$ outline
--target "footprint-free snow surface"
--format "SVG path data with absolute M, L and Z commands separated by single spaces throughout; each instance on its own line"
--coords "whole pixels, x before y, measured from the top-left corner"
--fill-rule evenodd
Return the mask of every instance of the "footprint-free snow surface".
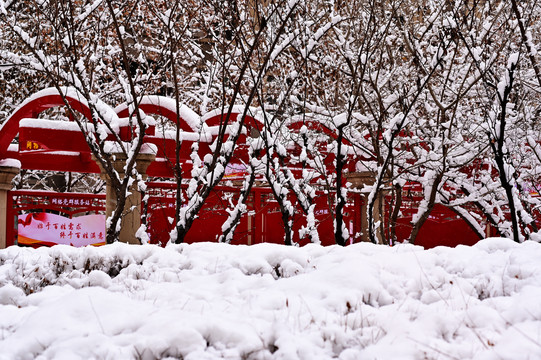
M 472 247 L 424 249 L 410 245 L 388 247 L 362 243 L 343 248 L 310 245 L 300 248 L 276 245 L 234 246 L 211 243 L 170 246 L 164 249 L 150 245 L 140 246 L 117 244 L 100 247 L 75 248 L 64 246 L 35 249 L 12 247 L 0 251 L 0 359 L 148 359 L 165 358 L 202 360 L 211 359 L 510 359 L 541 358 L 541 245 L 533 242 L 518 244 L 506 239 L 487 239 Z

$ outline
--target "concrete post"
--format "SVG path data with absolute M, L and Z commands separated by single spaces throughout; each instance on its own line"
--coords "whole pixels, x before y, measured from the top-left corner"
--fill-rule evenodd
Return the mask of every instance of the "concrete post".
M 8 191 L 12 189 L 12 179 L 18 174 L 20 169 L 17 167 L 4 166 L 0 166 L 0 249 L 6 248 L 7 242 L 7 218 L 9 210 L 7 206 L 8 202 Z
M 121 217 L 121 228 L 119 236 L 119 241 L 134 244 L 140 244 L 135 235 L 141 224 L 141 194 L 137 187 L 137 183 L 135 181 L 129 189 L 130 194 L 127 196 L 125 206 L 124 212 Z M 99 162 L 93 157 L 101 171 L 101 178 L 106 181 L 106 217 L 111 216 L 117 205 L 115 190 L 109 177 Z M 144 181 L 147 177 L 146 170 L 155 158 L 155 154 L 144 154 L 139 154 L 136 159 L 136 170 L 142 177 Z M 114 157 L 113 166 L 123 180 L 125 176 L 124 168 L 126 163 L 126 157 L 123 153 L 112 154 Z
M 375 181 L 375 176 L 370 172 L 367 171 L 363 172 L 347 173 L 347 181 L 351 183 L 353 188 L 362 189 L 366 185 L 373 185 Z M 367 215 L 368 197 L 368 193 L 366 192 L 361 194 L 363 201 L 360 209 L 361 213 L 361 241 L 370 241 Z M 376 197 L 374 204 L 374 210 L 373 214 L 374 218 L 374 222 L 383 221 L 381 216 L 384 212 L 385 200 L 384 202 L 385 190 Z M 380 234 L 376 232 L 376 238 L 381 242 L 382 240 Z

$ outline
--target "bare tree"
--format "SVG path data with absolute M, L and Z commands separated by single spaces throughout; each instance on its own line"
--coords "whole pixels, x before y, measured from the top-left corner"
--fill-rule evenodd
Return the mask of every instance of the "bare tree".
M 249 4 L 244 7 L 238 3 L 214 4 L 215 14 L 220 14 L 221 31 L 214 34 L 218 41 L 213 46 L 213 58 L 219 61 L 222 74 L 221 109 L 222 115 L 217 135 L 212 145 L 212 154 L 207 155 L 202 161 L 193 153 L 194 168 L 187 192 L 188 204 L 180 209 L 179 222 L 173 235 L 175 242 L 182 242 L 201 208 L 213 189 L 222 179 L 227 165 L 233 155 L 235 147 L 244 127 L 246 118 L 249 114 L 250 106 L 256 97 L 258 88 L 267 73 L 269 63 L 272 59 L 279 44 L 291 19 L 297 10 L 298 2 L 281 1 L 259 8 L 258 17 L 249 17 L 245 16 L 251 9 Z M 234 117 L 234 104 L 239 101 L 243 104 L 243 110 L 239 115 Z M 235 73 L 231 73 L 230 69 L 235 69 Z M 271 28 L 268 23 L 274 23 Z
M 125 12 L 133 4 L 112 2 L 83 4 L 70 1 L 66 2 L 55 2 L 23 3 L 15 7 L 1 9 L 0 20 L 19 45 L 12 50 L 4 50 L 1 57 L 12 62 L 22 69 L 41 73 L 62 97 L 72 119 L 76 121 L 83 133 L 91 152 L 99 163 L 109 179 L 115 196 L 115 207 L 112 216 L 107 219 L 107 243 L 115 242 L 120 231 L 121 219 L 125 212 L 131 210 L 125 208 L 127 194 L 132 184 L 142 180 L 136 169 L 136 159 L 143 146 L 143 138 L 148 125 L 147 120 L 138 110 L 138 85 L 146 81 L 140 70 L 134 70 L 134 63 L 127 49 L 126 23 Z M 122 98 L 132 110 L 128 125 L 133 127 L 133 138 L 127 142 L 120 138 L 116 129 L 119 125 L 116 114 L 99 99 L 103 97 L 103 84 L 107 79 L 114 80 L 114 86 L 121 89 Z M 90 110 L 88 119 L 76 112 L 72 106 L 69 98 L 74 98 L 86 104 Z M 125 159 L 124 175 L 120 174 L 114 166 L 115 157 L 119 152 Z M 18 16 L 22 11 L 34 15 L 21 23 Z M 102 37 L 104 41 L 93 41 L 97 37 Z

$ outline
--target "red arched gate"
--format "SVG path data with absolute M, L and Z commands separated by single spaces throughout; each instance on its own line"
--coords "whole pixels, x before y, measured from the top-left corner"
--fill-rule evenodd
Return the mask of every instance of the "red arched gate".
M 84 136 L 77 124 L 64 121 L 37 119 L 38 114 L 52 107 L 65 105 L 64 101 L 90 120 L 91 112 L 79 95 L 69 90 L 62 96 L 54 89 L 46 89 L 35 94 L 22 104 L 0 128 L 0 160 L 15 159 L 20 162 L 21 168 L 41 170 L 99 173 L 99 168 L 93 160 Z M 12 209 L 7 220 L 7 246 L 16 242 L 28 245 L 51 244 L 50 238 L 34 239 L 20 232 L 33 226 L 57 230 L 64 224 L 64 232 L 59 231 L 55 236 L 64 244 L 98 244 L 103 242 L 99 230 L 84 231 L 83 217 L 97 215 L 103 218 L 105 195 L 23 192 L 10 192 L 8 209 Z M 269 188 L 254 187 L 247 203 L 248 212 L 243 216 L 232 243 L 253 244 L 263 242 L 282 243 L 284 236 L 280 210 Z M 215 241 L 227 216 L 230 198 L 238 198 L 238 188 L 222 186 L 215 188 L 188 234 L 186 242 Z M 147 113 L 165 117 L 182 129 L 184 135 L 197 135 L 197 127 L 205 128 L 210 135 L 215 134 L 222 119 L 222 112 L 212 112 L 202 117 L 183 107 L 177 116 L 173 100 L 157 96 L 141 98 L 140 108 Z M 174 184 L 156 184 L 149 187 L 149 198 L 147 212 L 151 242 L 163 244 L 169 239 L 169 233 L 173 226 L 175 205 Z M 162 178 L 173 178 L 173 166 L 176 156 L 176 140 L 150 126 L 144 140 L 157 147 L 156 159 L 147 170 L 147 175 Z M 334 244 L 332 193 L 320 192 L 316 200 L 316 219 L 319 223 L 319 236 L 324 245 Z M 297 134 L 306 127 L 320 134 L 318 153 L 324 157 L 321 162 L 329 172 L 333 172 L 334 156 L 332 151 L 325 151 L 329 141 L 335 140 L 335 132 L 314 121 L 291 123 L 288 134 Z M 352 241 L 361 230 L 361 214 L 362 198 L 358 193 L 350 192 L 344 216 Z M 246 163 L 248 155 L 245 141 L 252 133 L 260 134 L 262 124 L 253 118 L 245 119 L 246 133 L 239 138 L 234 155 L 236 161 Z M 448 218 L 454 221 L 438 226 L 438 234 L 419 233 L 419 242 L 425 235 L 433 240 L 451 227 L 455 228 L 456 220 L 446 212 L 431 214 L 439 220 Z M 190 136 L 186 136 L 180 150 L 180 161 L 186 174 L 190 173 L 192 163 L 190 157 L 191 149 Z M 303 244 L 307 239 L 299 239 L 298 230 L 306 224 L 301 209 L 296 209 L 298 215 L 293 219 L 294 241 Z M 118 120 L 129 115 L 126 104 L 115 109 L 100 103 L 100 108 L 107 109 L 109 117 Z M 211 138 L 199 138 L 200 159 L 210 152 Z M 129 126 L 120 127 L 118 136 L 124 141 L 130 141 L 132 130 Z M 412 211 L 405 211 L 402 221 L 402 236 L 406 236 Z M 347 167 L 350 172 L 355 171 L 355 163 L 363 154 L 350 154 Z M 469 233 L 459 238 L 451 239 L 453 245 L 466 242 L 465 237 L 477 241 Z M 290 151 L 290 158 L 297 157 L 301 150 L 298 142 Z M 231 115 L 233 120 L 240 116 L 238 112 Z M 19 135 L 19 144 L 11 143 Z M 296 172 L 294 163 L 290 163 L 292 172 Z M 110 140 L 117 139 L 113 134 L 109 134 Z M 291 198 L 293 204 L 298 202 Z

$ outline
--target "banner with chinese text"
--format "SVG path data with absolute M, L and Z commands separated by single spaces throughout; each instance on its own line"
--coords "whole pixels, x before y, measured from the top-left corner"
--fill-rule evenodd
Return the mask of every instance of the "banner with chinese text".
M 89 245 L 99 246 L 105 244 L 105 215 L 99 214 L 88 215 L 71 218 L 49 213 L 40 212 L 20 215 L 18 217 L 18 244 L 22 245 L 35 246 L 39 245 L 52 246 L 58 244 L 64 244 L 79 247 Z

